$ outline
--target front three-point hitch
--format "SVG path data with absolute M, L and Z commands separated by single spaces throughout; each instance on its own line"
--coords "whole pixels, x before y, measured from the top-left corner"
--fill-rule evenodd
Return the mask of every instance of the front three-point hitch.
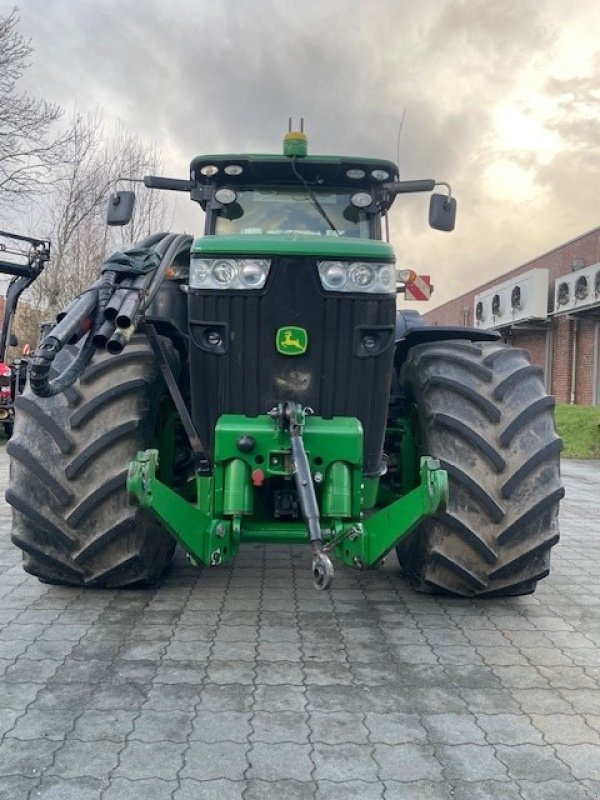
M 301 513 L 307 527 L 309 540 L 312 551 L 312 567 L 314 587 L 319 590 L 330 589 L 334 576 L 334 567 L 323 548 L 323 533 L 321 529 L 320 512 L 308 458 L 304 445 L 303 434 L 306 416 L 314 413 L 312 409 L 288 401 L 273 409 L 268 415 L 277 420 L 282 430 L 289 431 L 291 449 L 293 474 Z
M 158 450 L 141 451 L 130 465 L 128 480 L 129 499 L 154 513 L 195 561 L 212 567 L 234 559 L 242 542 L 302 544 L 308 540 L 311 546 L 313 579 L 316 589 L 329 589 L 335 576 L 330 554 L 350 567 L 365 568 L 373 567 L 426 517 L 445 507 L 448 490 L 447 474 L 433 458 L 421 457 L 420 469 L 413 469 L 401 496 L 381 487 L 379 476 L 366 476 L 363 471 L 363 430 L 358 418 L 349 417 L 324 418 L 293 402 L 283 402 L 268 413 L 255 417 L 224 415 L 217 421 L 210 472 L 198 468 L 191 482 L 177 491 L 169 487 L 169 453 Z M 420 462 L 414 452 L 415 466 Z

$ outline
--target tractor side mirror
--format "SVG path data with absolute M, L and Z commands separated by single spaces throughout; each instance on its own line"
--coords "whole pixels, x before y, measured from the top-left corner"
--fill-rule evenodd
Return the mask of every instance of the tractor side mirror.
M 431 195 L 429 210 L 429 225 L 434 229 L 447 232 L 454 230 L 455 226 L 457 202 L 455 198 L 442 194 L 435 194 Z
M 107 214 L 107 224 L 110 226 L 122 226 L 127 224 L 131 221 L 135 200 L 135 192 L 123 190 L 111 194 L 108 205 Z
M 11 333 L 9 339 L 9 346 L 12 347 L 18 347 L 19 343 L 19 341 L 17 337 L 14 333 Z

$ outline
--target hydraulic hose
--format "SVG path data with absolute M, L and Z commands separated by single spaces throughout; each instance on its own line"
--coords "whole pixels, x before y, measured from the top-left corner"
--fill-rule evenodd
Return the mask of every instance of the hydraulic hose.
M 178 255 L 188 249 L 192 241 L 192 237 L 186 234 L 166 236 L 155 249 L 162 257 L 157 269 L 151 275 L 149 280 L 146 275 L 136 279 L 128 297 L 123 300 L 114 321 L 116 325 L 116 329 L 106 343 L 106 349 L 113 354 L 119 354 L 127 344 L 136 329 L 140 319 L 150 306 L 163 280 L 167 269 Z
M 177 255 L 187 250 L 193 241 L 193 237 L 187 234 L 179 234 L 174 236 L 166 249 L 158 267 L 152 276 L 152 279 L 148 287 L 147 295 L 139 312 L 144 313 L 151 304 L 163 280 L 167 270 Z
M 160 260 L 154 271 L 142 274 L 130 273 L 117 284 L 118 273 L 109 269 L 87 290 L 74 300 L 36 350 L 30 364 L 30 383 L 33 393 L 42 397 L 51 397 L 63 392 L 79 378 L 89 363 L 96 348 L 105 348 L 110 353 L 116 354 L 121 352 L 135 331 L 141 318 L 152 303 L 169 267 L 177 256 L 189 248 L 193 238 L 186 234 L 159 233 L 146 237 L 136 247 L 152 248 Z M 63 347 L 84 338 L 76 358 L 56 377 L 50 378 L 54 360 Z
M 123 300 L 114 321 L 116 325 L 116 329 L 106 343 L 106 350 L 112 354 L 120 354 L 134 333 L 141 318 L 152 302 L 163 280 L 167 269 L 177 255 L 189 248 L 193 238 L 185 234 L 169 234 L 163 238 L 154 249 L 161 257 L 158 267 L 149 277 L 145 275 L 137 279 L 130 291 L 128 297 Z
M 75 382 L 89 364 L 95 350 L 94 337 L 104 321 L 103 308 L 107 301 L 114 286 L 117 275 L 113 272 L 106 272 L 94 285 L 87 290 L 69 307 L 68 312 L 42 341 L 36 350 L 30 364 L 30 383 L 33 393 L 41 397 L 52 397 L 64 391 Z M 80 332 L 87 327 L 89 323 L 88 333 L 78 354 L 62 373 L 51 379 L 52 364 L 60 351 Z

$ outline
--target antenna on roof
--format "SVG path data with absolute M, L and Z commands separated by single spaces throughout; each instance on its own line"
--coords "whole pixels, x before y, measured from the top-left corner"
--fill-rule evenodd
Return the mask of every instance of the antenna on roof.
M 292 117 L 289 117 L 288 128 L 288 132 L 291 132 L 292 130 Z
M 407 109 L 404 107 L 401 119 L 399 125 L 397 135 L 397 147 L 396 162 L 398 166 L 399 172 L 400 174 L 400 145 L 401 137 L 404 125 L 406 114 Z
M 303 132 L 304 132 L 304 120 L 303 116 L 300 120 L 300 131 Z

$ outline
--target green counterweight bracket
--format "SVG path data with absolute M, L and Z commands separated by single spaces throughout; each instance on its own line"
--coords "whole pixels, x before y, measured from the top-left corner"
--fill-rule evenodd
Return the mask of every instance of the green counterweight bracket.
M 130 501 L 146 509 L 156 517 L 195 561 L 210 565 L 223 564 L 235 556 L 242 542 L 307 542 L 307 526 L 299 519 L 273 519 L 259 492 L 255 492 L 251 474 L 252 460 L 259 458 L 263 468 L 257 478 L 263 483 L 266 473 L 281 481 L 289 480 L 286 433 L 275 429 L 269 417 L 255 419 L 222 417 L 218 427 L 218 455 L 213 476 L 195 475 L 195 492 L 188 491 L 190 484 L 177 492 L 159 479 L 159 451 L 152 449 L 139 453 L 129 466 L 127 485 Z M 420 483 L 413 489 L 372 514 L 361 515 L 361 500 L 377 489 L 367 486 L 361 470 L 362 432 L 357 421 L 347 420 L 327 421 L 312 417 L 307 438 L 316 458 L 326 463 L 319 467 L 322 485 L 323 537 L 324 551 L 331 552 L 344 563 L 361 568 L 375 565 L 425 518 L 443 509 L 448 499 L 448 476 L 438 461 L 430 457 L 420 459 Z M 236 446 L 241 430 L 256 443 L 249 455 Z
M 190 503 L 156 478 L 159 460 L 158 450 L 151 449 L 139 452 L 129 466 L 127 482 L 127 489 L 130 502 L 147 509 L 157 516 L 178 542 L 193 558 L 209 565 L 219 565 L 234 556 L 240 538 L 230 520 L 213 519 L 210 507 L 202 508 L 202 504 L 206 505 L 206 499 L 212 496 L 211 486 L 212 478 L 206 477 L 197 477 L 200 491 L 198 504 Z
M 369 517 L 361 524 L 354 525 L 347 536 L 335 546 L 335 555 L 347 564 L 359 567 L 369 567 L 376 564 L 426 517 L 444 509 L 448 499 L 448 479 L 446 471 L 441 468 L 439 461 L 430 457 L 422 457 L 420 463 L 421 484 L 399 499 Z

